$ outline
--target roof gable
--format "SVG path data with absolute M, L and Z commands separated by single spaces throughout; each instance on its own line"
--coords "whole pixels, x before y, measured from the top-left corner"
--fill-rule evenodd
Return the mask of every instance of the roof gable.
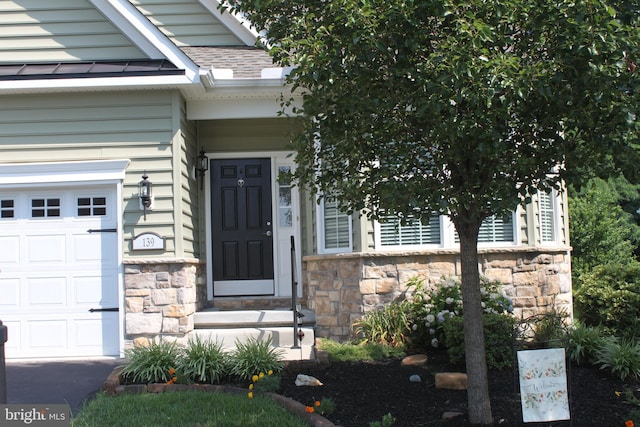
M 180 47 L 193 46 L 237 46 L 254 45 L 256 36 L 237 23 L 236 18 L 227 14 L 222 14 L 218 9 L 218 2 L 214 0 L 130 0 L 132 4 L 175 44 Z
M 135 59 L 150 57 L 127 38 L 114 24 L 99 12 L 89 0 L 67 0 L 61 1 L 39 0 L 0 0 L 0 58 L 3 63 L 10 63 L 54 62 L 121 59 Z

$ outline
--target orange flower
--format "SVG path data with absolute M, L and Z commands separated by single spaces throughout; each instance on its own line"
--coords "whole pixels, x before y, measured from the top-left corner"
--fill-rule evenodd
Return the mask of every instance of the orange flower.
M 625 423 L 625 427 L 634 427 L 634 424 L 633 420 L 627 420 Z
M 168 370 L 169 374 L 169 375 L 174 376 L 175 372 L 175 370 L 176 369 L 172 368 Z
M 317 407 L 319 407 L 321 404 L 321 402 L 319 401 L 315 401 L 314 405 Z
M 309 413 L 314 413 L 314 408 L 310 406 L 306 406 L 305 409 L 306 412 Z

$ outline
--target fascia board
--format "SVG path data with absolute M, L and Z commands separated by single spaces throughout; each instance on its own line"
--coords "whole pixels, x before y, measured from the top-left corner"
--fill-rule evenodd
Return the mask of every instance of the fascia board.
M 127 0 L 89 0 L 97 9 L 115 25 L 134 43 L 152 59 L 166 58 L 178 67 L 186 71 L 186 76 L 193 82 L 197 82 L 199 78 L 199 67 L 168 38 Z
M 223 3 L 219 0 L 198 0 L 200 4 L 204 7 L 237 37 L 248 46 L 254 46 L 258 38 L 258 34 L 247 20 L 244 20 L 240 17 L 229 12 L 224 12 L 219 9 L 219 6 Z
M 177 87 L 193 85 L 193 81 L 182 74 L 177 76 L 144 76 L 89 78 L 65 79 L 16 80 L 0 81 L 0 94 L 23 93 L 53 91 L 84 90 L 104 90 L 125 88 L 150 88 Z

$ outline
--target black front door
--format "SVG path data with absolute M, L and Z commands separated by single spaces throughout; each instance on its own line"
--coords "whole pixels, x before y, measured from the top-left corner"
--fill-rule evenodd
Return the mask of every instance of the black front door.
M 211 163 L 212 234 L 214 295 L 274 295 L 273 241 L 271 179 L 271 159 L 213 159 Z

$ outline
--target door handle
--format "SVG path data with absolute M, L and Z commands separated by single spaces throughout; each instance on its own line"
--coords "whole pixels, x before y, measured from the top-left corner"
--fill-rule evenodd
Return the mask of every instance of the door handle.
M 268 236 L 266 237 L 270 237 L 272 236 L 272 232 L 269 230 L 263 233 L 261 234 Z

